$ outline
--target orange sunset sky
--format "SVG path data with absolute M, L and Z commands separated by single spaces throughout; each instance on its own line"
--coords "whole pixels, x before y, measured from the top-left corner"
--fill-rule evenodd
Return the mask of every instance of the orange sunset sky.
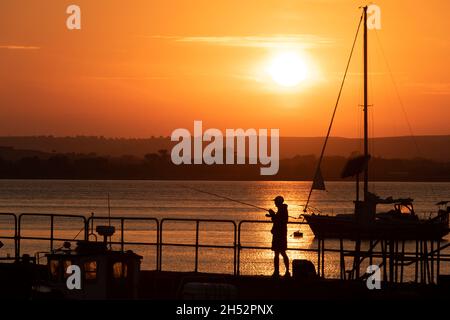
M 113 0 L 43 0 L 0 0 L 0 135 L 102 135 L 110 137 L 142 137 L 168 135 L 176 128 L 184 127 L 192 130 L 193 120 L 203 120 L 205 128 L 279 128 L 281 136 L 323 136 L 327 128 L 360 14 L 358 7 L 365 2 L 341 0 L 213 0 L 200 1 L 150 0 L 117 1 Z M 375 136 L 394 136 L 411 134 L 383 55 L 387 60 L 414 134 L 449 134 L 450 96 L 450 54 L 449 23 L 450 0 L 412 1 L 376 1 L 381 8 L 382 30 L 369 32 L 369 103 L 373 105 L 371 116 L 371 134 Z M 361 134 L 362 70 L 362 41 L 360 37 L 355 53 L 332 134 L 336 136 L 357 137 Z M 306 69 L 306 76 L 294 87 L 286 87 L 277 83 L 268 71 L 278 57 L 286 52 L 294 53 Z M 66 7 L 74 3 L 81 7 L 81 30 L 67 30 L 66 25 Z

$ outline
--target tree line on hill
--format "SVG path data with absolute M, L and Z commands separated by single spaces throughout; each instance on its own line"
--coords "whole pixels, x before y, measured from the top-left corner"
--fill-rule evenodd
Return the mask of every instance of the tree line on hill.
M 170 137 L 130 138 L 111 138 L 91 136 L 58 137 L 52 136 L 25 136 L 21 137 L 5 136 L 0 136 L 0 146 L 9 147 L 22 150 L 32 150 L 49 153 L 67 153 L 88 154 L 94 152 L 98 155 L 118 157 L 125 154 L 141 157 L 148 153 L 156 153 L 162 149 L 171 150 L 176 142 L 172 142 Z M 378 137 L 369 139 L 372 155 L 379 157 L 393 159 L 410 159 L 416 157 L 421 157 L 437 161 L 450 161 L 450 135 L 443 136 L 430 136 Z M 324 137 L 286 137 L 280 136 L 280 158 L 285 159 L 294 157 L 298 155 L 319 155 L 324 142 Z M 362 152 L 362 139 L 355 138 L 329 137 L 327 145 L 327 155 L 340 156 L 346 156 L 356 151 Z
M 280 160 L 280 168 L 278 174 L 273 176 L 260 176 L 260 165 L 175 165 L 171 162 L 170 153 L 163 148 L 156 153 L 148 153 L 144 157 L 128 156 L 113 157 L 109 156 L 100 156 L 93 154 L 47 154 L 47 156 L 32 155 L 7 159 L 0 154 L 0 179 L 7 179 L 140 179 L 163 180 L 303 180 L 312 180 L 317 164 L 317 156 L 297 156 L 287 159 Z M 370 178 L 374 181 L 450 181 L 450 162 L 439 162 L 423 159 L 388 159 L 373 157 L 370 162 Z M 324 158 L 321 169 L 325 180 L 340 180 L 341 172 L 348 158 L 340 156 L 330 156 Z

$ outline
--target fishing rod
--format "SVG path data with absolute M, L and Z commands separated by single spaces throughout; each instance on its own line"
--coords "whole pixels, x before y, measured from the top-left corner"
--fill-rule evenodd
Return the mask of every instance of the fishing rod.
M 198 189 L 192 187 L 182 186 L 183 187 L 187 189 L 189 189 L 202 193 L 210 195 L 227 200 L 234 202 L 252 207 L 267 212 L 270 210 L 268 209 L 254 205 L 249 203 L 234 199 L 224 196 L 211 192 L 206 191 Z
M 202 193 L 210 195 L 223 199 L 234 202 L 252 207 L 266 212 L 268 212 L 271 210 L 261 207 L 257 206 L 253 204 L 230 198 L 222 195 L 217 194 L 212 192 L 206 191 L 199 189 L 191 187 L 185 186 L 181 186 L 184 188 L 189 189 Z M 288 216 L 291 218 L 295 219 L 299 219 L 298 217 Z

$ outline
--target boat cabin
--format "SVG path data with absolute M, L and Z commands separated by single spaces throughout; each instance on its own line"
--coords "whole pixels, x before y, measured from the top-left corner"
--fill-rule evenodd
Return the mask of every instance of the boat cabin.
M 138 292 L 137 292 L 141 261 L 142 257 L 131 251 L 118 251 L 110 250 L 105 242 L 79 241 L 75 250 L 70 249 L 70 243 L 66 243 L 63 249 L 46 255 L 49 278 L 46 285 L 52 293 L 60 295 L 64 298 L 69 299 L 130 299 L 137 298 Z M 74 277 L 78 277 L 79 288 L 68 284 L 73 281 Z M 79 268 L 68 268 L 71 266 L 76 266 Z
M 378 202 L 381 204 L 393 204 L 395 207 L 387 212 L 382 212 L 377 214 L 377 217 L 383 219 L 398 219 L 411 220 L 415 221 L 419 219 L 414 210 L 413 201 L 414 200 L 409 198 L 405 199 L 395 199 L 389 198 Z
M 394 211 L 398 214 L 402 216 L 415 216 L 414 208 L 412 202 L 408 201 L 402 201 L 404 202 L 399 202 L 394 204 Z

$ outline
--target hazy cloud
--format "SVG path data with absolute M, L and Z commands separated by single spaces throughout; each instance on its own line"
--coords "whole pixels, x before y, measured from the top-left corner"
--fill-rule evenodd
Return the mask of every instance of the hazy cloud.
M 0 45 L 0 49 L 17 50 L 37 50 L 41 48 L 37 46 L 33 46 L 17 45 Z
M 170 79 L 169 77 L 157 76 L 141 76 L 143 77 L 136 76 L 138 77 L 132 76 L 90 76 L 87 78 L 98 80 L 159 80 Z
M 419 89 L 423 94 L 434 95 L 450 95 L 450 83 L 411 83 L 413 84 L 409 84 L 409 86 Z
M 175 36 L 152 36 L 149 38 L 171 40 L 176 42 L 189 43 L 197 43 L 201 44 L 225 46 L 238 47 L 272 48 L 311 48 L 321 46 L 327 46 L 336 42 L 332 39 L 309 34 L 290 34 L 288 35 L 256 36 L 185 36 L 181 37 Z

